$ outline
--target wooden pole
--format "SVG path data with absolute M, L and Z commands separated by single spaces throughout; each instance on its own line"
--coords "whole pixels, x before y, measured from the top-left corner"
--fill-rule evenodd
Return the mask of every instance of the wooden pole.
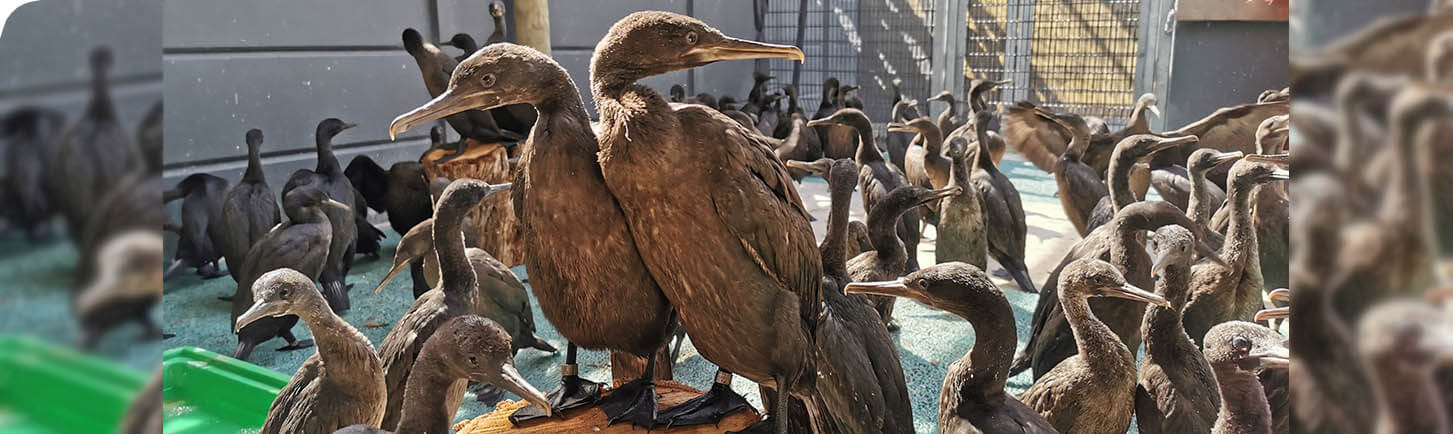
M 548 0 L 515 0 L 514 17 L 517 30 L 517 40 L 519 44 L 531 47 L 547 55 L 551 54 L 549 11 Z

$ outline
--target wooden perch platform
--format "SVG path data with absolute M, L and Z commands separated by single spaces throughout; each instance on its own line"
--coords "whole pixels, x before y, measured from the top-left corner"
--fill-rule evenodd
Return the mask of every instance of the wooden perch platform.
M 529 404 L 525 401 L 506 400 L 499 403 L 493 412 L 457 424 L 453 427 L 460 434 L 489 434 L 500 433 L 523 434 L 548 433 L 624 433 L 647 432 L 643 428 L 631 426 L 627 421 L 609 427 L 604 412 L 597 407 L 568 411 L 566 417 L 527 422 L 522 427 L 514 427 L 507 417 L 516 410 Z M 752 409 L 747 409 L 725 417 L 718 425 L 702 425 L 672 428 L 668 430 L 658 427 L 650 432 L 703 434 L 742 430 L 761 419 Z M 700 395 L 700 391 L 673 381 L 656 381 L 659 398 L 659 409 L 664 410 Z
M 469 140 L 465 154 L 441 164 L 434 163 L 453 152 L 448 150 L 434 149 L 426 152 L 420 159 L 426 174 L 430 180 L 441 177 L 451 180 L 470 178 L 497 184 L 513 181 L 515 167 L 510 162 L 506 148 L 499 143 L 484 143 Z M 469 215 L 478 230 L 479 248 L 483 249 L 508 266 L 515 266 L 522 263 L 521 231 L 514 214 L 513 203 L 508 194 L 498 194 L 484 201 Z

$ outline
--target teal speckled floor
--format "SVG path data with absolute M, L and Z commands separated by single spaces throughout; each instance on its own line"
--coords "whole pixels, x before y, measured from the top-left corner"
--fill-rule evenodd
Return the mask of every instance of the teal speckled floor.
M 921 433 L 936 432 L 937 401 L 942 380 L 949 364 L 965 354 L 973 346 L 974 334 L 963 319 L 910 301 L 900 301 L 895 314 L 903 329 L 895 335 L 912 396 L 916 429 Z M 215 297 L 232 293 L 235 284 L 227 277 L 203 281 L 190 274 L 167 283 L 163 329 L 178 336 L 165 342 L 166 347 L 195 346 L 230 355 L 235 345 L 235 338 L 228 330 L 229 304 Z M 1009 155 L 1002 167 L 1014 180 L 1023 197 L 1030 226 L 1029 261 L 1034 281 L 1038 284 L 1077 237 L 1061 213 L 1052 177 Z M 352 295 L 353 309 L 343 316 L 377 345 L 392 325 L 408 308 L 412 300 L 407 275 L 394 280 L 379 296 L 371 291 L 387 270 L 387 259 L 357 263 L 347 281 L 356 285 Z M 558 385 L 558 365 L 565 355 L 526 350 L 516 357 L 519 369 L 537 388 L 548 391 Z M 708 387 L 716 368 L 699 356 L 689 344 L 684 347 L 675 367 L 676 380 L 701 388 Z M 314 349 L 286 353 L 273 351 L 284 344 L 276 341 L 261 345 L 253 354 L 251 362 L 287 373 L 294 371 Z M 810 178 L 799 185 L 805 205 L 818 217 L 814 230 L 821 234 L 827 210 L 827 187 L 820 179 Z M 1029 319 L 1037 296 L 1013 290 L 1013 283 L 1001 281 L 1015 309 L 1021 345 L 1027 337 Z M 580 363 L 583 376 L 594 381 L 609 381 L 608 357 L 605 352 L 582 351 Z M 535 303 L 538 335 L 563 350 L 565 342 L 539 312 Z M 470 399 L 455 418 L 472 418 L 492 409 Z M 739 377 L 733 387 L 759 406 L 756 386 Z M 1009 380 L 1010 393 L 1018 394 L 1031 382 L 1027 373 Z M 919 249 L 921 263 L 932 263 L 933 242 L 926 239 Z M 382 257 L 390 258 L 398 236 L 389 230 Z M 51 270 L 48 275 L 63 276 L 65 271 L 41 264 Z M 854 218 L 862 218 L 861 205 L 854 203 Z M 294 330 L 302 337 L 309 334 L 301 325 Z M 526 278 L 522 266 L 515 271 Z

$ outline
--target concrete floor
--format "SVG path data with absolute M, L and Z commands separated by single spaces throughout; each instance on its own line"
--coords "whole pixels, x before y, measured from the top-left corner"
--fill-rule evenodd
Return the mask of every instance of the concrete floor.
M 905 300 L 900 300 L 895 314 L 903 329 L 895 335 L 912 397 L 916 430 L 922 433 L 936 432 L 937 398 L 948 365 L 965 354 L 972 346 L 975 338 L 967 323 L 958 317 Z M 229 303 L 215 298 L 232 293 L 235 284 L 227 277 L 203 281 L 190 274 L 166 284 L 163 329 L 178 336 L 148 350 L 154 355 L 162 347 L 195 346 L 230 355 L 236 343 L 228 328 Z M 1022 196 L 1029 225 L 1028 262 L 1033 280 L 1039 285 L 1077 238 L 1054 196 L 1055 185 L 1052 177 L 1010 154 L 1000 167 L 1013 179 Z M 409 307 L 412 300 L 407 275 L 394 280 L 379 296 L 371 291 L 387 270 L 388 259 L 358 262 L 347 280 L 357 286 L 352 294 L 353 309 L 343 316 L 377 345 Z M 527 349 L 516 357 L 517 366 L 536 387 L 547 392 L 558 384 L 558 364 L 564 360 L 563 351 L 551 355 Z M 674 369 L 677 380 L 701 389 L 709 386 L 716 367 L 705 360 L 689 344 L 684 347 Z M 253 354 L 251 362 L 286 373 L 292 373 L 314 350 L 275 352 L 283 343 L 277 340 L 260 346 Z M 809 178 L 798 186 L 806 206 L 819 220 L 812 224 L 820 239 L 828 208 L 827 186 L 821 179 Z M 1016 290 L 1011 280 L 998 280 L 1015 309 L 1021 344 L 1026 340 L 1036 296 Z M 582 377 L 606 383 L 610 379 L 607 353 L 595 351 L 582 351 L 580 361 Z M 562 350 L 566 342 L 544 318 L 535 304 L 538 335 Z M 487 413 L 493 407 L 469 399 L 456 417 L 457 421 Z M 761 406 L 755 385 L 739 377 L 733 387 L 756 405 Z M 918 251 L 921 264 L 933 264 L 933 231 L 929 230 Z M 1031 384 L 1028 372 L 1008 381 L 1010 392 L 1016 395 Z M 128 348 L 133 352 L 143 351 L 122 340 L 126 332 L 120 332 L 106 348 Z M 383 252 L 384 258 L 391 257 L 398 236 L 388 229 Z M 0 330 L 19 328 L 26 320 L 0 318 Z M 10 257 L 2 260 L 48 263 L 46 257 Z M 864 219 L 858 195 L 854 194 L 853 218 Z M 62 278 L 65 271 L 41 265 L 43 274 Z M 293 330 L 301 337 L 310 335 L 302 325 Z M 47 308 L 52 315 L 64 313 L 64 309 Z M 0 279 L 5 278 L 4 270 L 15 267 L 0 267 Z M 514 270 L 527 279 L 522 266 Z M 999 266 L 991 263 L 991 271 Z

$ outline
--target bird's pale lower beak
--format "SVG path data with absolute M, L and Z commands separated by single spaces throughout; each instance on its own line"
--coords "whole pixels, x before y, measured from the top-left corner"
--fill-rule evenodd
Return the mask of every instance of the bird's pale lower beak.
M 810 127 L 827 126 L 836 124 L 835 122 L 825 118 L 823 119 L 817 119 L 808 121 L 804 126 Z
M 1166 307 L 1170 307 L 1169 301 L 1154 293 L 1134 286 L 1128 283 L 1118 287 L 1111 287 L 1105 288 L 1109 291 L 1104 295 L 1111 297 L 1156 304 Z
M 914 128 L 906 124 L 900 123 L 887 123 L 887 131 L 892 132 L 917 133 L 917 129 Z
M 325 199 L 322 203 L 326 206 L 337 209 L 351 212 L 352 208 L 345 204 L 330 198 L 331 199 Z
M 899 297 L 909 297 L 911 291 L 907 286 L 905 280 L 900 278 L 888 281 L 866 282 L 859 282 L 849 283 L 844 290 L 846 294 L 862 294 L 886 296 Z
M 1157 106 L 1152 104 L 1147 107 L 1148 111 L 1152 113 L 1154 116 L 1158 117 L 1162 117 L 1162 114 L 1160 110 L 1159 110 Z
M 1289 165 L 1290 161 L 1290 154 L 1286 153 L 1282 153 L 1280 154 L 1254 154 L 1246 156 L 1246 159 L 1251 161 L 1268 163 L 1282 165 Z
M 411 261 L 406 261 L 400 262 L 396 260 L 395 263 L 389 272 L 375 288 L 375 295 L 379 294 L 386 285 L 392 279 L 405 268 L 410 265 Z
M 924 198 L 923 202 L 929 202 L 960 194 L 964 190 L 960 187 L 951 187 L 933 191 Z
M 799 48 L 792 46 L 771 44 L 729 37 L 725 37 L 721 40 L 713 43 L 705 43 L 699 44 L 686 52 L 683 57 L 691 65 L 698 66 L 720 61 L 731 60 L 758 59 L 782 59 L 804 61 L 806 57 Z
M 1254 317 L 1254 320 L 1259 322 L 1274 319 L 1284 319 L 1289 317 L 1290 311 L 1290 307 L 1278 307 L 1274 308 L 1270 308 L 1261 310 L 1256 313 Z
M 1266 297 L 1274 303 L 1283 304 L 1290 303 L 1291 299 L 1291 291 L 1287 288 L 1278 288 L 1268 293 Z
M 286 314 L 284 306 L 276 302 L 266 302 L 261 301 L 254 303 L 250 308 L 237 318 L 234 327 L 234 333 L 238 332 L 243 328 L 252 323 L 264 318 L 281 316 Z
M 503 384 L 497 385 L 524 399 L 541 409 L 547 417 L 551 416 L 552 410 L 548 399 L 538 390 L 529 383 L 517 370 L 512 363 L 507 363 L 501 367 L 500 374 Z
M 422 106 L 398 116 L 391 123 L 389 127 L 390 139 L 421 124 L 471 109 L 485 110 L 502 105 L 498 97 L 484 92 L 462 92 L 452 85 L 442 93 Z
M 1246 155 L 1240 151 L 1233 151 L 1231 152 L 1219 153 L 1212 157 L 1212 160 L 1215 165 L 1219 165 L 1238 160 Z
M 1271 175 L 1271 178 L 1277 180 L 1289 180 L 1291 176 L 1289 170 L 1285 169 L 1275 169 Z
M 1258 360 L 1261 367 L 1269 369 L 1287 369 L 1289 366 L 1289 350 L 1284 346 L 1278 345 L 1259 352 L 1249 354 L 1248 357 L 1254 358 Z

